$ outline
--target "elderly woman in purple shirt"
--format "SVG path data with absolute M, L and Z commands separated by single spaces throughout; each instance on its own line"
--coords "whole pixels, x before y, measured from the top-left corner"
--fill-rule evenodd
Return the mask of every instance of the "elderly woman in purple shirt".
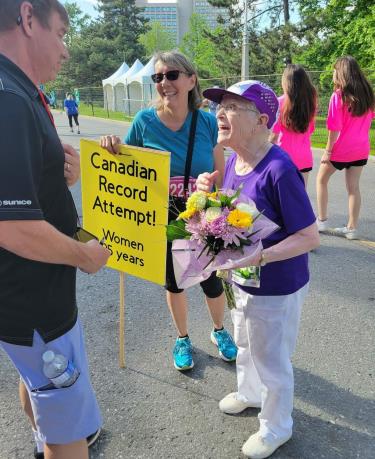
M 280 446 L 291 438 L 294 383 L 291 357 L 296 345 L 301 307 L 309 286 L 308 252 L 319 245 L 319 237 L 314 213 L 305 190 L 303 178 L 286 153 L 279 147 L 268 142 L 270 130 L 277 119 L 278 100 L 271 88 L 259 81 L 243 81 L 232 86 L 227 90 L 216 88 L 207 89 L 204 93 L 205 98 L 218 103 L 217 116 L 219 130 L 218 143 L 235 151 L 226 163 L 223 187 L 233 189 L 243 186 L 242 192 L 254 201 L 259 211 L 279 225 L 279 229 L 263 241 L 263 249 L 255 265 L 261 265 L 260 288 L 234 286 L 237 308 L 231 311 L 238 354 L 236 364 L 238 391 L 228 394 L 219 404 L 221 411 L 230 414 L 237 414 L 248 408 L 259 408 L 260 429 L 247 440 L 242 449 L 246 456 L 259 459 L 268 457 Z M 198 190 L 209 191 L 212 187 L 217 172 L 200 174 L 197 181 Z

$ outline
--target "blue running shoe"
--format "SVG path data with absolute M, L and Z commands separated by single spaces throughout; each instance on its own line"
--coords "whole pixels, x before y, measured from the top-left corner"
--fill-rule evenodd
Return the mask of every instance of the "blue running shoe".
M 218 348 L 220 357 L 225 361 L 232 361 L 236 360 L 237 354 L 237 347 L 232 337 L 224 327 L 223 329 L 215 332 L 214 329 L 211 333 L 211 340 Z
M 177 338 L 173 351 L 174 365 L 177 370 L 184 371 L 193 368 L 194 364 L 192 356 L 192 352 L 193 350 L 191 341 L 189 337 L 183 338 Z

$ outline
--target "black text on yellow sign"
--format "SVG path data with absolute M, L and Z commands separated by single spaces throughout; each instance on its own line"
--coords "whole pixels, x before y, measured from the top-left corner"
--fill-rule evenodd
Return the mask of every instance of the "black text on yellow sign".
M 112 155 L 100 147 L 97 142 L 81 140 L 82 202 L 84 227 L 100 239 L 105 238 L 105 243 L 112 254 L 106 266 L 163 285 L 165 280 L 166 235 L 165 230 L 168 214 L 168 193 L 170 162 L 170 153 L 129 146 L 121 146 L 121 155 Z

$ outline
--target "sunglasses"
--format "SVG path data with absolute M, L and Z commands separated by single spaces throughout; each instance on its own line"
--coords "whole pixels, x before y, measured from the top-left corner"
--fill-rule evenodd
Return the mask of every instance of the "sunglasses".
M 160 83 L 164 80 L 164 76 L 167 80 L 171 81 L 174 81 L 178 79 L 180 74 L 180 73 L 185 74 L 191 76 L 191 74 L 190 73 L 178 70 L 171 70 L 164 73 L 156 73 L 151 75 L 151 77 L 154 83 Z

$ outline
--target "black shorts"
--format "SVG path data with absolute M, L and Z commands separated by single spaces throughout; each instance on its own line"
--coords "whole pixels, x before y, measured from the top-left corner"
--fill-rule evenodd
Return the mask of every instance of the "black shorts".
M 333 166 L 338 170 L 348 169 L 353 166 L 354 167 L 365 166 L 367 163 L 367 159 L 362 159 L 356 161 L 346 162 L 330 161 Z
M 179 293 L 183 292 L 183 289 L 179 289 L 177 285 L 174 273 L 172 253 L 171 249 L 173 244 L 169 242 L 167 244 L 166 269 L 166 280 L 165 289 L 172 293 Z M 223 292 L 222 281 L 216 275 L 214 271 L 208 279 L 200 283 L 203 291 L 208 298 L 218 298 Z M 184 203 L 179 199 L 176 200 L 170 199 L 168 222 L 176 218 L 178 213 L 177 210 L 181 212 L 185 209 Z
M 300 169 L 299 172 L 304 173 L 306 173 L 312 171 L 313 168 L 311 167 L 308 168 Z

